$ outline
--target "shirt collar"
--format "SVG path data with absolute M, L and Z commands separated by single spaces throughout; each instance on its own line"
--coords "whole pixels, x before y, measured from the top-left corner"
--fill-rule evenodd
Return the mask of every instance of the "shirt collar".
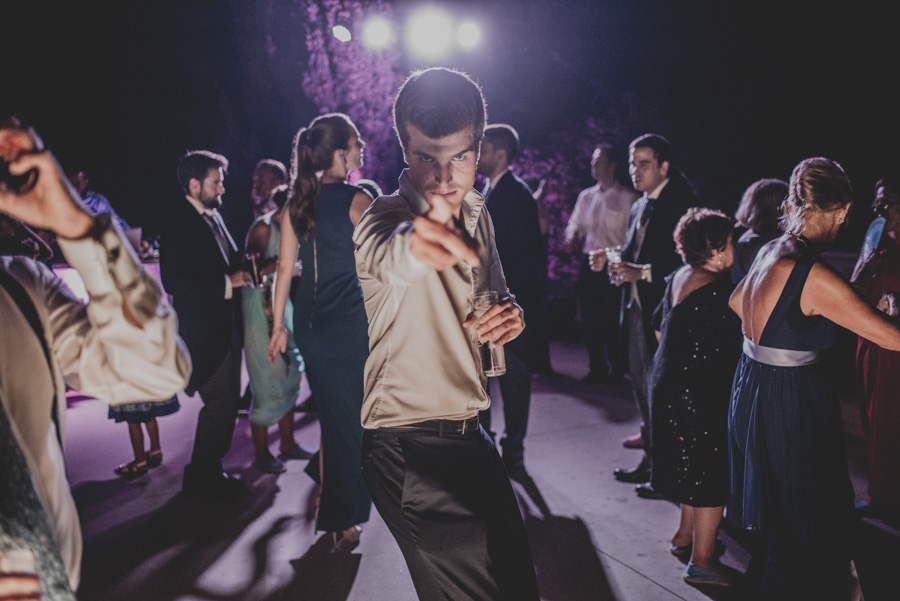
M 649 194 L 648 193 L 647 198 L 654 199 L 658 199 L 661 192 L 668 183 L 670 181 L 667 177 L 662 183 Z
M 494 178 L 489 178 L 487 181 L 487 185 L 489 189 L 493 190 L 499 182 L 509 171 L 508 167 L 502 171 L 499 175 Z
M 206 207 L 201 203 L 195 199 L 188 195 L 184 196 L 192 206 L 197 210 L 200 215 L 204 215 L 213 216 L 218 212 L 217 209 L 210 209 Z
M 408 169 L 404 169 L 399 178 L 399 193 L 407 202 L 415 215 L 424 216 L 430 211 L 431 207 L 427 201 L 417 190 L 408 174 Z M 481 194 L 471 188 L 463 199 L 460 214 L 461 218 L 469 235 L 473 235 L 483 206 L 485 201 Z

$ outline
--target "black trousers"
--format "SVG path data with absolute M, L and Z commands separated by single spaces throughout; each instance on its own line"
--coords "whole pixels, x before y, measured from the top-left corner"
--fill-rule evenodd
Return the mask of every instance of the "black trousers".
M 192 455 L 188 470 L 193 478 L 214 477 L 222 473 L 222 459 L 229 449 L 231 445 L 240 398 L 241 350 L 241 330 L 234 326 L 228 351 L 225 357 L 211 378 L 197 389 L 204 404 L 199 414 Z
M 620 309 L 623 291 L 626 287 L 618 287 L 610 284 L 606 270 L 599 272 L 591 272 L 588 255 L 584 255 L 581 260 L 580 269 L 576 289 L 582 320 L 582 324 L 586 347 L 589 357 L 590 373 L 602 375 L 609 373 L 621 375 L 626 372 L 626 353 L 619 322 Z
M 656 349 L 656 345 L 652 345 L 646 331 L 641 309 L 636 301 L 630 307 L 625 309 L 624 323 L 628 341 L 628 358 L 629 376 L 631 380 L 633 396 L 641 417 L 641 433 L 645 452 L 649 452 L 652 437 L 651 418 L 651 402 L 648 384 L 653 359 Z M 626 289 L 626 294 L 629 292 L 626 285 L 622 287 Z
M 514 344 L 515 340 L 506 345 L 505 354 L 507 371 L 504 375 L 497 377 L 501 395 L 503 399 L 503 409 L 505 425 L 505 431 L 500 441 L 503 459 L 507 466 L 513 466 L 524 461 L 524 442 L 527 431 L 532 390 L 531 378 L 525 363 L 521 358 Z M 481 423 L 486 430 L 491 431 L 491 407 L 480 413 Z
M 395 538 L 406 560 L 420 601 L 539 601 L 539 596 L 531 553 L 523 521 L 509 480 L 495 446 L 480 426 L 462 434 L 407 428 L 383 428 L 365 431 L 362 449 L 363 475 L 377 509 Z

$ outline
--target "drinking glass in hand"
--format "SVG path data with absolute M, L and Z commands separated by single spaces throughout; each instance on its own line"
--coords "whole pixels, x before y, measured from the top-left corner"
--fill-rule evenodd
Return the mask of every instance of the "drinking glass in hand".
M 618 264 L 622 262 L 622 254 L 621 256 L 622 247 L 617 245 L 617 246 L 604 248 L 604 252 L 606 253 L 607 263 L 607 270 L 609 271 L 610 267 L 615 264 Z M 613 279 L 610 279 L 611 284 Z
M 506 370 L 504 350 L 502 346 L 495 346 L 493 341 L 481 342 L 475 333 L 476 339 L 478 345 L 482 371 L 485 376 L 492 377 L 505 374 Z M 478 319 L 493 305 L 499 301 L 498 293 L 494 291 L 476 293 L 471 298 L 472 309 L 476 322 L 472 327 L 476 328 L 478 324 Z

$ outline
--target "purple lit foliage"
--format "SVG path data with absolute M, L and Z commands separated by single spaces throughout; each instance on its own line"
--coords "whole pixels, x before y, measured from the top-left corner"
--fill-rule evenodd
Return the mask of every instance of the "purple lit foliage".
M 345 112 L 357 126 L 366 145 L 363 176 L 374 180 L 386 191 L 394 191 L 400 168 L 399 145 L 394 134 L 391 110 L 394 95 L 402 82 L 400 71 L 400 52 L 395 48 L 374 52 L 360 43 L 362 23 L 367 16 L 379 15 L 392 21 L 393 7 L 387 3 L 352 0 L 297 0 L 306 15 L 306 42 L 309 53 L 309 65 L 303 76 L 304 94 L 319 107 L 321 113 Z M 333 37 L 331 28 L 340 23 L 351 30 L 354 38 L 344 44 Z

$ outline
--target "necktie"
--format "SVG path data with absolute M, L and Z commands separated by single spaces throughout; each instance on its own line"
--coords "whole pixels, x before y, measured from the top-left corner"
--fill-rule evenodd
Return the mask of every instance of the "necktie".
M 233 248 L 231 240 L 220 221 L 218 213 L 209 214 L 205 213 L 202 215 L 209 225 L 225 260 L 226 264 L 230 265 L 230 259 Z
M 490 184 L 486 185 L 482 194 L 483 198 L 484 197 L 485 201 L 487 201 L 491 191 L 491 189 Z
M 641 215 L 640 224 L 642 227 L 646 225 L 651 215 L 656 199 L 650 198 L 648 197 Z

